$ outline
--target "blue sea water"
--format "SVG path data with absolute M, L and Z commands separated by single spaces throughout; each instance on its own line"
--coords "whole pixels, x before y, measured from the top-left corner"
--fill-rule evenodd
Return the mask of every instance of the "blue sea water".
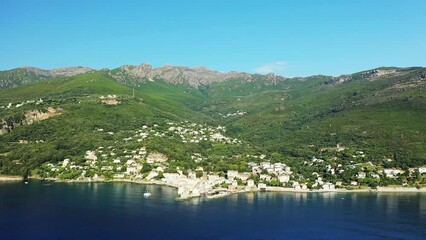
M 34 181 L 27 185 L 20 183 L 0 183 L 0 239 L 199 239 L 212 240 L 251 239 L 255 240 L 268 239 L 426 239 L 426 194 L 422 193 L 260 193 L 239 194 L 213 200 L 197 199 L 186 201 L 175 201 L 176 192 L 174 188 L 126 183 L 81 183 L 71 184 Z M 145 190 L 153 193 L 149 199 L 142 196 Z

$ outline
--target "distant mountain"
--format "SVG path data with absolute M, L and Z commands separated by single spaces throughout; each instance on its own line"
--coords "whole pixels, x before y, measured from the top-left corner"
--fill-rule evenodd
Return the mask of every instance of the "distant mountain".
M 186 84 L 195 87 L 202 85 L 208 85 L 214 83 L 221 82 L 233 79 L 238 79 L 249 82 L 256 78 L 260 78 L 267 82 L 272 84 L 285 79 L 285 77 L 279 76 L 272 73 L 266 75 L 243 73 L 245 72 L 221 72 L 209 69 L 205 67 L 187 67 L 166 65 L 154 69 L 150 64 L 145 63 L 138 66 L 130 65 L 125 65 L 114 70 L 103 69 L 100 71 L 107 71 L 109 75 L 121 83 L 128 85 L 137 85 L 143 82 L 149 81 L 162 80 L 174 84 Z M 68 76 L 72 76 L 94 70 L 86 67 L 74 67 L 60 68 L 51 70 L 47 70 L 29 67 L 23 67 L 5 71 L 0 71 L 0 88 L 7 88 L 19 86 L 23 84 L 45 80 L 53 77 Z
M 106 68 L 99 70 L 105 72 L 120 83 L 131 86 L 135 86 L 145 82 L 159 81 L 164 81 L 173 84 L 179 84 L 188 85 L 196 88 L 209 85 L 228 81 L 237 80 L 242 83 L 249 83 L 257 81 L 261 81 L 270 85 L 275 85 L 289 78 L 277 75 L 272 73 L 264 75 L 233 71 L 229 72 L 221 72 L 204 67 L 192 67 L 165 65 L 154 69 L 149 63 L 144 63 L 140 65 L 124 65 L 118 68 L 110 70 Z M 56 77 L 68 77 L 73 76 L 91 71 L 97 71 L 87 67 L 78 66 L 74 67 L 67 67 L 47 70 L 31 67 L 22 67 L 10 70 L 0 71 L 0 88 L 10 88 L 19 86 L 23 84 L 40 81 Z M 403 75 L 410 71 L 416 71 L 419 73 L 418 78 L 426 78 L 426 70 L 419 67 L 406 68 L 386 67 L 382 67 L 374 69 L 352 74 L 338 76 L 336 77 L 322 75 L 318 75 L 309 77 L 296 77 L 291 79 L 303 81 L 318 77 L 329 78 L 324 84 L 333 85 L 340 84 L 344 82 L 365 79 L 373 80 L 382 77 Z
M 166 65 L 154 69 L 150 64 L 145 63 L 139 66 L 125 65 L 110 72 L 110 75 L 122 83 L 133 85 L 146 81 L 164 80 L 165 81 L 174 84 L 187 84 L 194 87 L 198 87 L 201 85 L 208 85 L 214 83 L 222 82 L 233 79 L 240 79 L 246 82 L 249 82 L 256 78 L 260 77 L 271 83 L 285 79 L 284 77 L 273 74 L 263 75 L 255 74 L 251 74 L 243 72 L 220 72 L 204 67 L 187 67 Z
M 367 79 L 371 81 L 381 78 L 386 77 L 390 77 L 403 76 L 409 72 L 413 72 L 417 73 L 417 78 L 422 79 L 426 79 L 426 69 L 419 67 L 400 68 L 392 67 L 381 67 L 375 69 L 364 71 L 357 73 L 346 75 L 342 75 L 337 77 L 333 77 L 327 84 L 339 84 L 350 81 L 360 80 Z
M 54 69 L 50 70 L 46 70 L 32 67 L 22 67 L 10 70 L 4 71 L 0 71 L 0 88 L 8 88 L 20 86 L 20 85 L 39 81 L 44 80 L 55 77 L 68 76 L 73 76 L 79 74 L 85 73 L 94 69 L 86 67 L 78 66 L 76 67 L 67 67 Z

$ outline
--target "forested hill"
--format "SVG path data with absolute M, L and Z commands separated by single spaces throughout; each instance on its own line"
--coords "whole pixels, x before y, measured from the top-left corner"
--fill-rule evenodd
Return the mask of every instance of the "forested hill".
M 224 172 L 229 169 L 245 171 L 249 162 L 261 160 L 253 156 L 262 156 L 272 162 L 283 162 L 295 170 L 294 180 L 309 179 L 309 174 L 316 172 L 331 180 L 342 179 L 347 182 L 354 179 L 359 171 L 379 172 L 386 168 L 395 168 L 407 171 L 404 181 L 423 181 L 409 175 L 410 170 L 426 165 L 426 69 L 418 67 L 408 68 L 380 68 L 336 77 L 319 75 L 305 78 L 287 78 L 272 74 L 264 75 L 235 72 L 223 73 L 201 67 L 194 68 L 166 66 L 155 68 L 147 64 L 137 66 L 125 66 L 115 69 L 96 70 L 80 67 L 51 71 L 29 68 L 23 68 L 0 72 L 0 145 L 0 174 L 20 174 L 30 171 L 34 171 L 48 163 L 52 164 L 68 159 L 76 163 L 84 163 L 86 152 L 103 147 L 130 149 L 139 144 L 149 151 L 163 153 L 169 160 L 167 171 L 176 171 L 176 168 L 193 170 L 201 166 L 205 171 Z M 219 129 L 220 133 L 214 133 L 233 140 L 225 141 L 209 141 L 206 136 L 196 139 L 180 141 L 183 137 L 174 133 L 170 126 L 185 128 L 200 134 L 210 128 Z M 151 129 L 157 134 L 135 143 L 128 139 L 144 128 Z M 352 167 L 340 175 L 331 174 L 325 169 L 338 164 Z M 325 161 L 321 164 L 306 164 L 314 158 L 320 158 Z

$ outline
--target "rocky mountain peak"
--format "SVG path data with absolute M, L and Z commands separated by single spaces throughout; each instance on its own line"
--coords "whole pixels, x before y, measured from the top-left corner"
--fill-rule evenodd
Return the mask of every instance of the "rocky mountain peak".
M 151 65 L 147 63 L 136 66 L 132 65 L 125 65 L 117 69 L 111 76 L 121 82 L 129 81 L 125 76 L 127 76 L 133 79 L 135 83 L 146 79 L 150 81 L 161 80 L 174 84 L 188 84 L 194 87 L 198 87 L 201 85 L 206 85 L 214 83 L 221 82 L 232 79 L 239 79 L 245 82 L 249 82 L 253 79 L 254 75 L 248 73 L 232 71 L 233 72 L 221 72 L 210 69 L 204 66 L 190 67 L 181 66 L 165 65 L 155 68 Z M 255 76 L 262 76 L 269 82 L 274 84 L 279 80 L 284 79 L 283 77 L 272 74 Z

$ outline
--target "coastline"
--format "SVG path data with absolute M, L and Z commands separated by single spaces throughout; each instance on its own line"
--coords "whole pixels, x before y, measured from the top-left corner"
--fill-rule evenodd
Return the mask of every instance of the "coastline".
M 320 189 L 310 190 L 297 190 L 292 188 L 278 187 L 267 187 L 266 190 L 260 190 L 256 188 L 248 189 L 243 189 L 231 191 L 224 191 L 223 193 L 212 195 L 205 193 L 200 196 L 192 196 L 184 198 L 180 197 L 175 198 L 178 200 L 187 200 L 195 198 L 205 197 L 208 199 L 215 199 L 230 196 L 236 194 L 246 193 L 263 192 L 274 192 L 297 193 L 426 193 L 426 186 L 419 189 L 415 187 L 388 186 L 390 187 L 379 187 L 376 189 L 367 188 L 357 189 L 346 189 L 324 190 Z M 60 183 L 113 183 L 117 182 L 126 183 L 132 183 L 148 185 L 153 185 L 171 187 L 177 189 L 179 188 L 171 184 L 164 183 L 160 180 L 154 180 L 148 181 L 140 180 L 122 179 L 106 180 L 102 179 L 92 180 L 63 180 L 51 178 L 45 179 L 38 177 L 32 177 L 29 178 L 38 180 L 49 181 Z M 3 178 L 8 179 L 3 181 L 19 181 L 24 179 L 18 176 L 10 176 L 4 177 L 0 177 L 0 182 Z
M 23 177 L 14 175 L 2 175 L 4 176 L 0 176 L 0 182 L 8 182 L 23 181 Z
M 53 178 L 42 178 L 34 176 L 32 176 L 28 178 L 38 180 L 55 182 L 60 183 L 112 183 L 117 182 L 130 183 L 134 183 L 146 185 L 154 185 L 171 187 L 176 189 L 179 188 L 175 186 L 170 184 L 165 183 L 161 181 L 156 180 L 146 181 L 142 180 L 122 179 L 104 180 L 106 179 L 88 180 L 64 180 Z
M 251 190 L 242 190 L 233 192 L 229 192 L 225 194 L 220 194 L 212 196 L 207 196 L 208 199 L 220 198 L 236 194 L 244 193 L 265 192 L 270 192 L 293 193 L 426 193 L 426 187 L 419 189 L 412 187 L 381 187 L 377 189 L 371 189 L 367 188 L 363 189 L 355 189 L 351 190 L 347 189 L 323 190 L 320 189 L 316 190 L 296 190 L 292 188 L 276 187 L 271 187 L 264 190 L 255 189 Z

